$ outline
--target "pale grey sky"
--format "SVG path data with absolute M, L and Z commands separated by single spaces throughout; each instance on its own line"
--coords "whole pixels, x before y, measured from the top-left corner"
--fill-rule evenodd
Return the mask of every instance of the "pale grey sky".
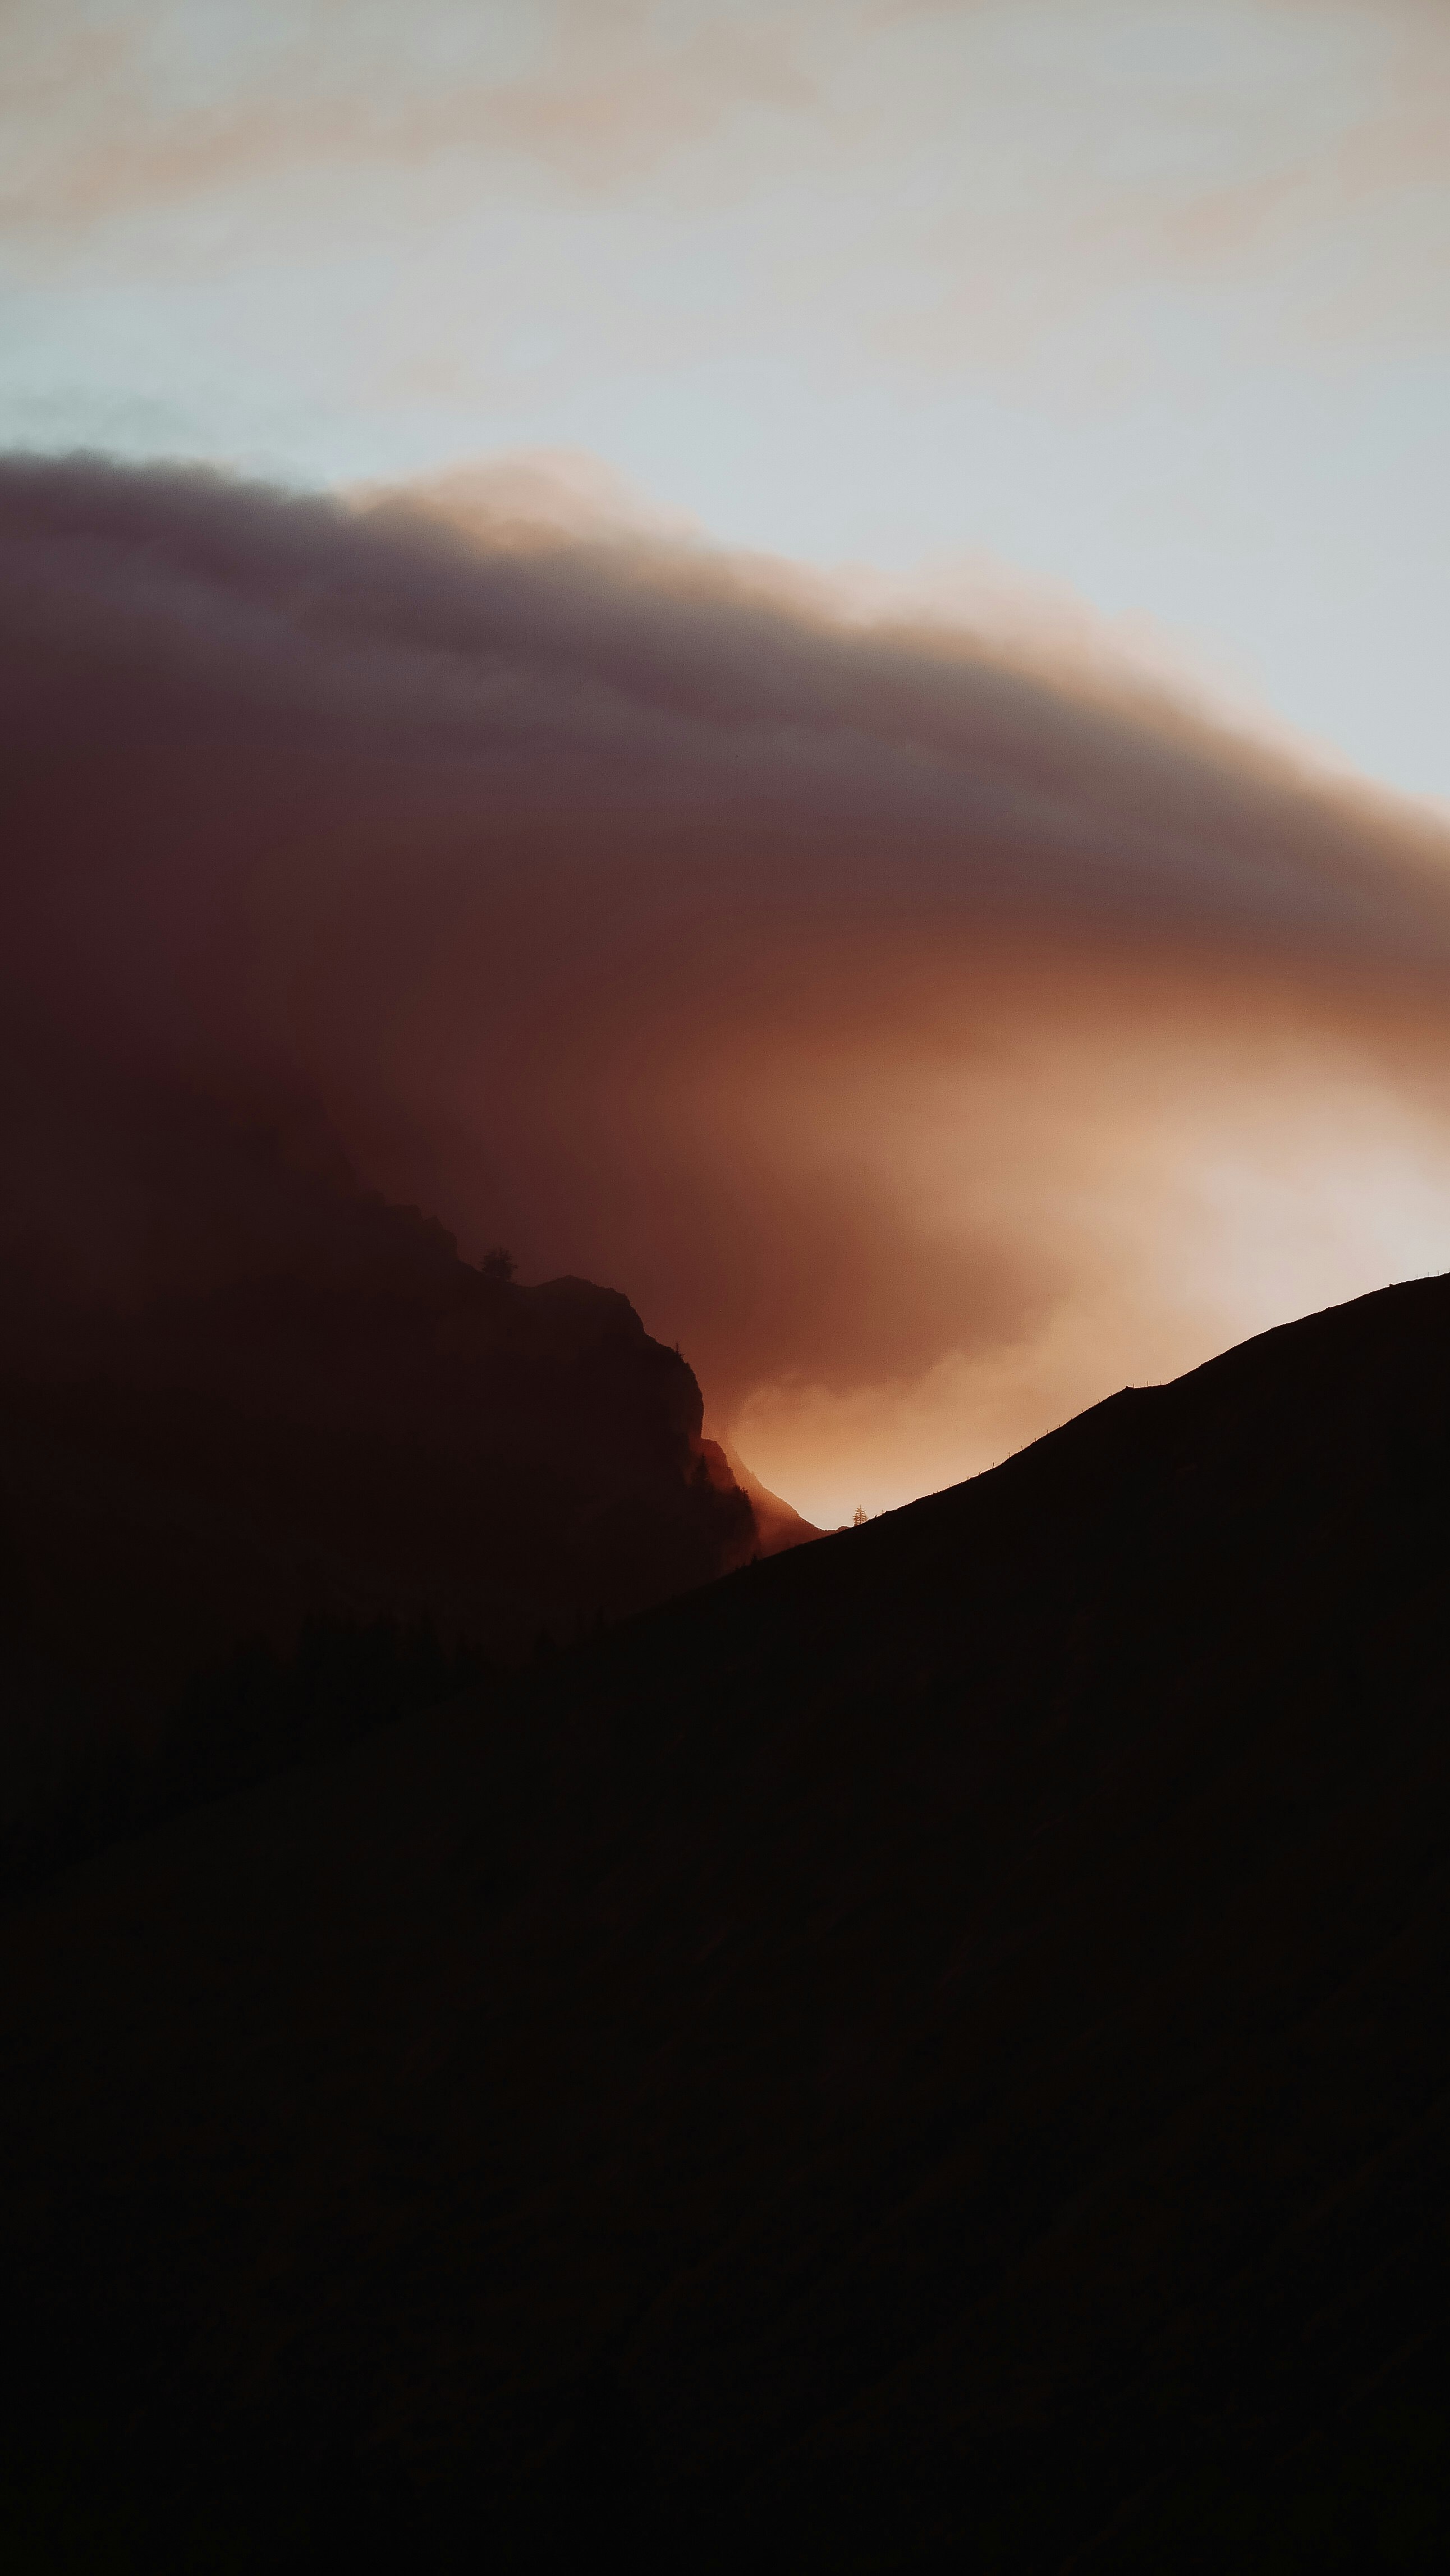
M 422 0 L 406 10 L 359 0 L 12 0 L 0 23 L 7 105 L 0 133 L 0 438 L 14 444 L 209 458 L 311 484 L 412 475 L 522 447 L 581 449 L 720 538 L 808 561 L 909 569 L 983 557 L 1163 634 L 1360 768 L 1412 792 L 1450 796 L 1443 694 L 1450 611 L 1443 471 L 1450 407 L 1450 10 L 1412 0 L 609 0 Z

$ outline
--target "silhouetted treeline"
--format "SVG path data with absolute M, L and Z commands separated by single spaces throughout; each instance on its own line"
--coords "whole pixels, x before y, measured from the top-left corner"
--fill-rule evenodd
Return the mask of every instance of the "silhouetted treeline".
M 299 1763 L 324 1759 L 392 1720 L 435 1705 L 488 1679 L 489 1665 L 466 1643 L 447 1650 L 427 1616 L 406 1624 L 388 1616 L 363 1623 L 315 1614 L 304 1622 L 295 1651 L 286 1657 L 265 1639 L 253 1640 L 194 1676 L 168 1716 L 158 1744 L 149 1753 L 122 1739 L 92 1751 L 68 1783 L 33 1813 L 9 1825 L 0 1844 L 0 1902 L 76 1862 L 163 1821 Z

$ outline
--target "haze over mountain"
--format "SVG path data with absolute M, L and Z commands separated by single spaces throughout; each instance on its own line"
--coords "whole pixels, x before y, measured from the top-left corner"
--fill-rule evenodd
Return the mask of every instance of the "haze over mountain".
M 995 626 L 989 604 L 806 574 L 650 521 L 557 462 L 339 501 L 199 473 L 13 458 L 0 473 L 0 635 L 11 705 L 0 948 L 7 1240 L 134 1299 L 176 1233 L 165 1140 L 209 1102 L 224 1129 L 281 1129 L 294 1155 L 341 1149 L 367 1188 L 442 1221 L 472 1263 L 505 1241 L 528 1278 L 581 1275 L 618 1289 L 699 1374 L 711 1436 L 727 1436 L 770 1489 L 829 1525 L 986 1465 L 1129 1375 L 1167 1375 L 1251 1328 L 1450 1258 L 1450 869 L 1444 826 L 1185 696 L 1088 619 Z
M 0 2211 L 22 2480 L 10 2527 L 45 2565 L 302 2567 L 739 2569 L 1438 2569 L 1447 2539 L 1447 1977 L 1444 1572 L 1450 1433 L 1450 1280 L 1402 1286 L 1253 1341 L 1169 1387 L 1127 1389 L 992 1473 L 877 1522 L 736 1573 L 535 1669 L 498 1696 L 384 1728 L 357 1749 L 209 1805 L 58 1876 L 0 1930 L 0 2002 L 8 2078 Z

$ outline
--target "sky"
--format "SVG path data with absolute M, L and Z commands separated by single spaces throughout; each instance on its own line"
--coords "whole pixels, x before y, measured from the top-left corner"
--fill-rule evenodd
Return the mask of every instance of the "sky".
M 1006 570 L 1149 629 L 1356 765 L 1413 793 L 1450 797 L 1450 739 L 1442 719 L 1450 542 L 1438 486 L 1450 425 L 1450 17 L 1435 0 L 644 0 L 111 0 L 10 0 L 0 19 L 0 440 L 212 459 L 309 485 L 410 477 L 506 450 L 561 447 L 594 458 L 721 540 L 817 564 Z
M 476 1252 L 503 1235 L 530 1276 L 577 1270 L 618 1285 L 698 1366 L 711 1418 L 767 1481 L 828 1522 L 952 1481 L 1119 1384 L 1185 1367 L 1245 1331 L 1450 1259 L 1444 969 L 1450 733 L 1444 722 L 1450 354 L 1450 18 L 1436 0 L 773 0 L 146 6 L 13 1 L 0 16 L 0 426 L 14 639 L 36 698 L 14 875 L 11 1014 L 60 1097 L 102 1075 L 314 1104 L 368 1182 L 429 1206 Z

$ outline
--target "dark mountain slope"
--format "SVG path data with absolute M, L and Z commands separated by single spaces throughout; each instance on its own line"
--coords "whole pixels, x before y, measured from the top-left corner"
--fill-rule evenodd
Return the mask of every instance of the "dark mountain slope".
M 70 1874 L 5 1925 L 0 1972 L 8 2085 L 0 2216 L 36 2458 L 90 2442 L 89 2494 L 149 2569 L 234 2542 L 241 2566 L 319 2565 L 326 2543 L 383 2567 L 1438 2569 L 1445 2555 L 1450 2176 L 1447 2154 L 1447 1469 L 1450 1465 L 1450 1281 L 1426 1281 L 1270 1334 L 1166 1389 L 1127 1391 L 972 1485 L 719 1582 L 533 1674 L 486 1717 L 465 1707 L 386 1730 L 345 1758 L 215 1805 Z

